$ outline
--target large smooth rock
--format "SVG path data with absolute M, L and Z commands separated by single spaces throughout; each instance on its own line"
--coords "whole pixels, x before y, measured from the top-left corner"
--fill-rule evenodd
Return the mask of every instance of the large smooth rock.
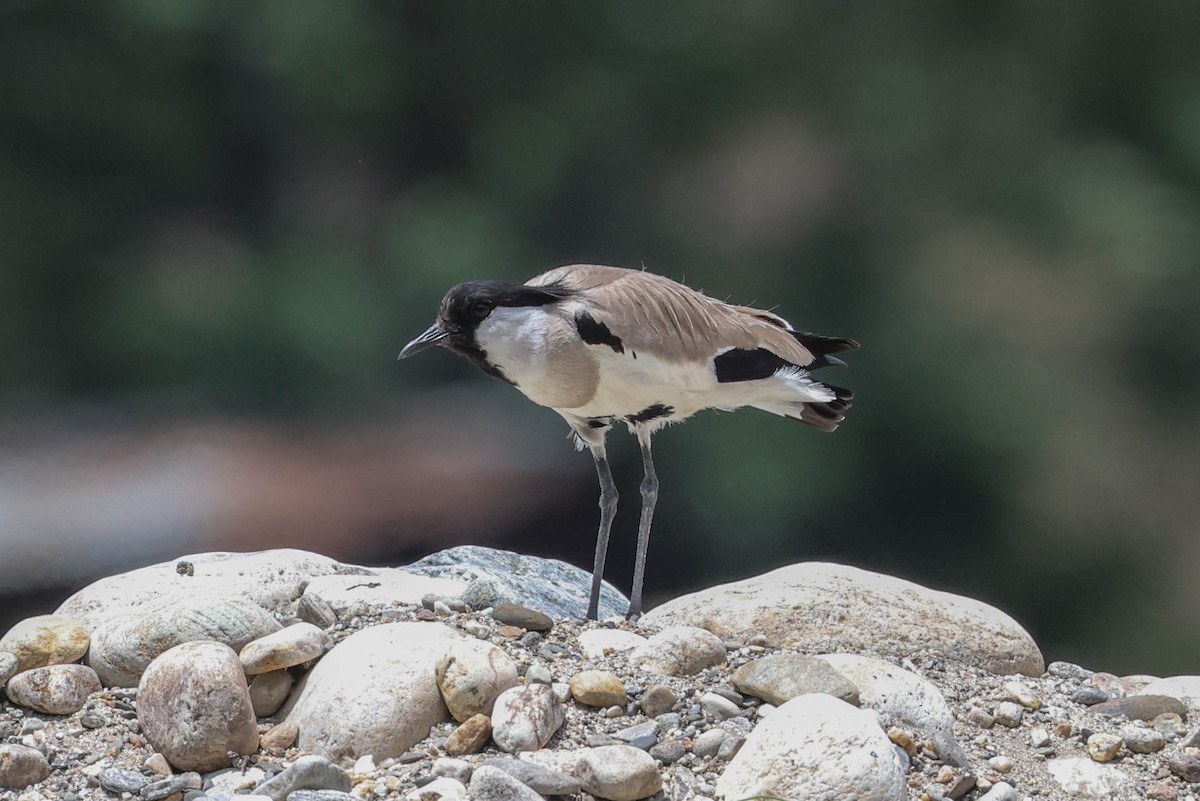
M 45 756 L 39 750 L 18 744 L 0 744 L 0 789 L 8 789 L 19 790 L 44 780 L 50 775 L 51 768 Z
M 628 745 L 607 745 L 588 749 L 563 755 L 563 770 L 578 779 L 585 793 L 611 801 L 634 801 L 652 796 L 662 788 L 662 777 L 655 760 L 646 752 Z
M 454 719 L 461 723 L 480 713 L 490 715 L 496 699 L 503 691 L 518 685 L 518 670 L 515 662 L 500 648 L 485 642 L 465 639 L 451 643 L 437 664 L 436 675 L 442 696 Z
M 229 646 L 213 641 L 183 643 L 168 650 L 153 660 L 145 670 L 138 686 L 138 719 L 147 739 L 177 770 L 206 772 L 229 766 L 229 753 L 250 754 L 258 749 L 259 740 L 255 718 L 244 674 L 237 654 Z
M 1154 680 L 1138 690 L 1137 695 L 1156 695 L 1174 697 L 1200 710 L 1200 676 L 1194 675 L 1183 675 Z
M 813 801 L 903 801 L 908 798 L 903 765 L 891 743 L 879 726 L 874 713 L 858 709 L 826 694 L 810 694 L 797 697 L 779 707 L 756 726 L 717 782 L 717 797 L 732 800 L 761 794 Z
M 269 797 L 274 801 L 285 801 L 292 792 L 299 790 L 329 790 L 348 793 L 352 786 L 352 781 L 349 774 L 322 756 L 306 755 L 298 758 L 293 764 L 255 788 L 255 794 Z
M 89 648 L 89 634 L 78 620 L 64 614 L 35 616 L 18 622 L 0 639 L 0 652 L 12 653 L 18 660 L 17 672 L 54 664 L 67 664 L 80 661 Z
M 1132 784 L 1132 779 L 1119 769 L 1111 765 L 1100 764 L 1088 758 L 1079 757 L 1046 760 L 1045 768 L 1071 799 L 1110 798 Z
M 241 648 L 239 655 L 247 675 L 256 675 L 300 665 L 320 657 L 333 645 L 326 631 L 310 623 L 300 622 L 273 632 L 248 643 Z
M 777 706 L 799 695 L 820 692 L 828 694 L 854 705 L 859 705 L 859 689 L 844 676 L 837 672 L 828 662 L 815 657 L 789 652 L 777 652 L 743 664 L 733 674 L 731 678 L 735 688 L 742 693 L 754 696 Z
M 917 651 L 939 651 L 951 659 L 1004 675 L 1016 673 L 1039 677 L 1044 670 L 1044 658 L 1031 636 L 1008 615 L 980 601 L 931 589 L 897 578 L 833 563 L 809 562 L 790 565 L 743 581 L 718 586 L 674 599 L 648 612 L 642 619 L 643 625 L 698 625 L 724 638 L 743 638 L 749 633 L 761 633 L 780 646 L 800 646 L 807 651 L 880 653 L 901 656 Z
M 484 765 L 474 770 L 470 780 L 469 793 L 472 801 L 542 801 L 543 797 L 531 788 L 509 774 L 495 767 Z
M 428 556 L 404 568 L 408 572 L 457 580 L 470 586 L 474 583 L 490 585 L 485 604 L 493 606 L 505 599 L 542 612 L 553 618 L 583 618 L 586 613 L 590 590 L 591 576 L 589 572 L 561 561 L 478 546 L 465 545 L 444 550 Z M 626 614 L 629 601 L 613 586 L 604 581 L 602 585 L 599 613 L 601 618 Z
M 76 593 L 61 604 L 56 614 L 73 616 L 92 631 L 101 623 L 151 604 L 163 597 L 202 596 L 229 596 L 245 598 L 268 611 L 279 613 L 290 611 L 310 580 L 321 575 L 367 573 L 365 568 L 343 564 L 319 554 L 293 549 L 274 549 L 249 553 L 215 552 L 188 555 L 99 580 Z M 190 566 L 180 570 L 181 563 Z
M 615 653 L 630 651 L 646 643 L 648 638 L 638 634 L 620 629 L 593 628 L 582 631 L 578 636 L 578 643 L 585 659 L 594 660 L 601 659 Z
M 334 647 L 302 681 L 279 715 L 299 725 L 298 745 L 303 750 L 337 760 L 371 754 L 377 759 L 397 756 L 428 735 L 431 727 L 449 717 L 436 681 L 436 664 L 458 635 L 440 623 L 407 622 L 378 625 L 358 631 Z
M 497 698 L 492 719 L 492 738 L 502 750 L 512 753 L 523 751 L 534 751 L 543 747 L 564 723 L 565 715 L 563 708 L 551 687 L 539 683 L 506 690 Z
M 951 765 L 961 767 L 967 765 L 967 755 L 953 736 L 954 715 L 941 692 L 935 685 L 916 674 L 880 659 L 852 654 L 826 654 L 818 657 L 859 688 L 860 705 L 873 709 L 927 733 L 943 761 Z
M 314 595 L 330 603 L 348 606 L 354 602 L 361 601 L 371 605 L 419 605 L 426 594 L 457 597 L 466 589 L 466 584 L 456 580 L 416 574 L 404 568 L 367 568 L 368 578 L 358 575 L 332 575 L 319 577 L 310 581 L 305 591 L 305 598 Z
M 95 672 L 85 665 L 71 664 L 55 664 L 28 670 L 13 677 L 6 689 L 7 695 L 15 704 L 47 714 L 58 715 L 72 714 L 83 708 L 90 694 L 102 690 L 101 683 Z
M 695 674 L 708 667 L 724 663 L 728 657 L 721 639 L 706 629 L 688 625 L 677 625 L 668 627 L 649 637 L 647 641 L 633 649 L 629 655 L 630 663 L 650 672 L 679 677 Z
M 271 614 L 254 602 L 236 595 L 187 595 L 176 598 L 161 598 L 113 621 L 99 622 L 92 635 L 92 645 L 86 662 L 95 669 L 105 687 L 132 687 L 137 685 L 142 673 L 153 659 L 170 649 L 185 642 L 204 641 L 219 642 L 237 651 L 253 641 L 279 630 L 281 626 Z

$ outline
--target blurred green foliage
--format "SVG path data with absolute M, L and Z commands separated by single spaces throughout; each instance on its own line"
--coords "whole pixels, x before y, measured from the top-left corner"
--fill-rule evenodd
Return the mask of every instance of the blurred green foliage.
M 360 415 L 444 381 L 485 382 L 449 357 L 393 366 L 398 347 L 428 324 L 446 287 L 476 277 L 522 280 L 558 262 L 589 261 L 645 266 L 736 301 L 772 305 L 802 328 L 861 340 L 845 382 L 859 397 L 848 425 L 828 438 L 759 414 L 715 415 L 657 439 L 664 486 L 649 582 L 704 584 L 804 558 L 838 558 L 993 600 L 1033 627 L 1052 655 L 1122 669 L 1180 671 L 1200 657 L 1197 598 L 1200 345 L 1200 19 L 1193 2 L 1099 3 L 527 2 L 9 0 L 0 10 L 0 413 L 36 414 L 82 401 L 190 413 Z M 522 402 L 514 393 L 483 385 L 505 412 Z

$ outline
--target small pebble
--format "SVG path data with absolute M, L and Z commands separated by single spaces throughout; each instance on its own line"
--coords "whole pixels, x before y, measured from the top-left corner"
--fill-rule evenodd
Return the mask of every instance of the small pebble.
M 1087 686 L 1079 689 L 1072 694 L 1071 699 L 1074 703 L 1091 706 L 1109 700 L 1109 694 L 1103 690 L 1095 687 Z
M 735 716 L 741 711 L 737 704 L 722 696 L 712 692 L 706 692 L 700 698 L 700 705 L 704 712 L 717 720 L 724 720 Z
M 1029 739 L 1030 745 L 1034 748 L 1043 748 L 1051 744 L 1051 735 L 1046 729 L 1039 727 L 1035 727 L 1029 731 Z
M 1024 709 L 1016 703 L 1009 701 L 999 703 L 993 713 L 996 723 L 1009 728 L 1014 728 L 1020 725 L 1023 717 Z
M 1121 732 L 1125 745 L 1131 752 L 1143 754 L 1156 752 L 1162 750 L 1165 746 L 1165 736 L 1155 729 L 1138 726 L 1125 726 Z
M 1014 762 L 1010 757 L 1003 755 L 998 755 L 988 760 L 988 765 L 997 772 L 1003 774 L 1009 773 L 1014 768 Z
M 497 622 L 524 630 L 539 631 L 550 631 L 553 627 L 553 620 L 543 613 L 514 603 L 505 602 L 496 605 L 493 609 L 492 616 Z
M 1090 736 L 1087 741 L 1087 751 L 1092 760 L 1099 762 L 1109 762 L 1117 756 L 1124 744 L 1121 737 L 1106 733 L 1097 733 Z

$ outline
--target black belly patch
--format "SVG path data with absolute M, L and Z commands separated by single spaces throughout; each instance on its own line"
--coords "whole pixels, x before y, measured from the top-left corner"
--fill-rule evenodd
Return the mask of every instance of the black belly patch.
M 642 423 L 669 416 L 674 413 L 674 408 L 661 403 L 656 403 L 633 415 L 628 415 L 625 419 L 631 423 Z
M 574 322 L 581 338 L 586 344 L 607 346 L 612 348 L 617 353 L 624 353 L 624 346 L 622 340 L 611 332 L 605 324 L 597 320 L 585 311 L 580 311 L 576 314 Z
M 770 378 L 778 369 L 796 366 L 764 348 L 752 349 L 732 349 L 713 358 L 714 371 L 719 384 Z

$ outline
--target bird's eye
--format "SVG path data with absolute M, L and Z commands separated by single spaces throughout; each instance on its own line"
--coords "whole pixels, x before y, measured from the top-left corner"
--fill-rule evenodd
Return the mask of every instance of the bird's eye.
M 481 320 L 487 317 L 491 310 L 490 304 L 481 301 L 473 304 L 471 308 L 471 312 L 474 317 Z

